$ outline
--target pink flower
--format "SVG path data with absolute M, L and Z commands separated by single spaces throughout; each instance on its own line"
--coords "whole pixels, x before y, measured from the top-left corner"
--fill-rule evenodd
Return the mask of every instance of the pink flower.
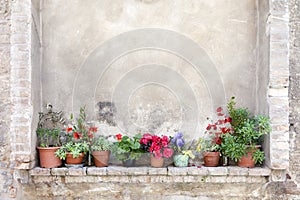
M 167 158 L 170 158 L 173 154 L 173 150 L 170 148 L 165 148 L 163 151 L 163 156 Z
M 159 159 L 162 158 L 162 155 L 160 151 L 155 151 L 153 152 L 155 157 Z

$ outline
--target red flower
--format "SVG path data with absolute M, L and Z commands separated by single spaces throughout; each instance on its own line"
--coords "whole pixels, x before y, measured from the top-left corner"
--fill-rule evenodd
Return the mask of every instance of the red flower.
M 79 139 L 79 133 L 78 132 L 74 132 L 73 135 L 74 139 Z
M 216 137 L 215 139 L 215 143 L 219 145 L 223 142 L 222 141 L 220 137 Z
M 66 130 L 66 132 L 69 132 L 73 130 L 72 127 L 68 127 Z
M 230 117 L 229 117 L 225 119 L 225 123 L 229 122 L 230 124 L 231 122 L 232 121 Z
M 89 131 L 93 132 L 97 132 L 97 127 L 91 127 L 90 126 Z
M 219 113 L 222 112 L 222 107 L 219 107 L 215 110 Z
M 207 125 L 206 130 L 210 130 L 211 129 L 211 125 L 209 123 L 208 126 Z
M 120 133 L 116 135 L 117 140 L 120 141 L 122 140 L 122 133 L 121 135 Z

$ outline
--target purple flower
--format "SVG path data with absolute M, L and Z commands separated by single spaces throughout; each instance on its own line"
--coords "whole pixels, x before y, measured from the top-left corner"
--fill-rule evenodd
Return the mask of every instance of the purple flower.
M 174 138 L 172 138 L 171 142 L 173 143 L 171 144 L 176 144 L 176 146 L 180 148 L 184 146 L 185 142 L 183 138 L 183 133 L 181 132 L 179 132 L 175 134 Z

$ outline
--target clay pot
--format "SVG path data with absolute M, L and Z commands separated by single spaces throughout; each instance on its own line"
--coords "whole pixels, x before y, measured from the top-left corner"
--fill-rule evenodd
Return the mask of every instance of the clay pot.
M 154 167 L 158 168 L 163 167 L 164 163 L 164 158 L 157 158 L 151 154 L 150 157 L 151 166 Z
M 94 162 L 96 167 L 107 167 L 109 163 L 110 151 L 92 151 L 93 159 L 94 157 Z
M 250 151 L 245 154 L 247 155 L 242 156 L 240 160 L 238 161 L 238 165 L 239 167 L 252 168 L 255 166 L 255 162 L 252 157 L 252 152 L 253 154 L 256 150 L 257 149 L 258 149 L 262 146 L 260 145 L 256 145 L 255 148 L 256 149 L 248 150 Z M 248 145 L 247 147 L 249 147 Z
M 204 166 L 211 167 L 215 167 L 219 165 L 220 153 L 218 152 L 205 152 L 203 153 L 204 159 Z
M 62 165 L 62 160 L 55 156 L 55 152 L 61 147 L 49 147 L 45 148 L 41 147 L 37 147 L 37 148 L 39 152 L 40 166 L 43 168 L 53 168 L 58 167 Z
M 244 167 L 253 168 L 255 166 L 255 162 L 252 158 L 252 152 L 248 152 L 246 155 L 242 156 L 240 160 L 238 162 L 238 166 L 240 167 Z
M 80 153 L 79 157 L 75 158 L 73 158 L 73 154 L 69 153 L 67 153 L 66 156 L 66 164 L 82 164 L 84 156 L 84 153 Z

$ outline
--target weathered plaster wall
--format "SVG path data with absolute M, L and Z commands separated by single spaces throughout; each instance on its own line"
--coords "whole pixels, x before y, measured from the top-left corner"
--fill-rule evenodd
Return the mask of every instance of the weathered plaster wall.
M 168 130 L 181 129 L 196 138 L 207 116 L 210 116 L 214 108 L 219 105 L 212 105 L 216 100 L 225 106 L 228 97 L 234 95 L 238 97 L 238 102 L 255 112 L 256 107 L 256 97 L 257 15 L 256 0 L 204 1 L 194 0 L 187 3 L 172 0 L 166 1 L 134 1 L 130 0 L 102 1 L 91 0 L 87 1 L 66 1 L 62 4 L 58 1 L 51 1 L 45 0 L 43 4 L 42 16 L 43 20 L 43 67 L 42 71 L 43 81 L 43 104 L 50 102 L 58 108 L 67 112 L 78 111 L 80 105 L 86 104 L 91 117 L 95 117 L 98 110 L 96 104 L 100 101 L 114 101 L 116 108 L 116 118 L 118 127 L 133 134 L 138 130 L 143 130 L 153 132 L 164 132 Z M 154 28 L 171 31 L 170 35 L 155 36 L 146 30 L 140 37 L 135 31 L 146 28 Z M 181 40 L 180 36 L 192 41 L 191 45 Z M 176 42 L 168 41 L 173 33 L 177 39 Z M 191 50 L 192 45 L 198 46 L 200 50 L 196 52 Z M 198 123 L 198 128 L 188 128 Z M 141 40 L 148 42 L 139 46 Z M 199 58 L 203 59 L 198 62 L 193 61 Z M 127 35 L 120 39 L 120 34 Z M 220 91 L 216 95 L 213 91 Z M 82 76 L 89 77 L 84 80 Z

